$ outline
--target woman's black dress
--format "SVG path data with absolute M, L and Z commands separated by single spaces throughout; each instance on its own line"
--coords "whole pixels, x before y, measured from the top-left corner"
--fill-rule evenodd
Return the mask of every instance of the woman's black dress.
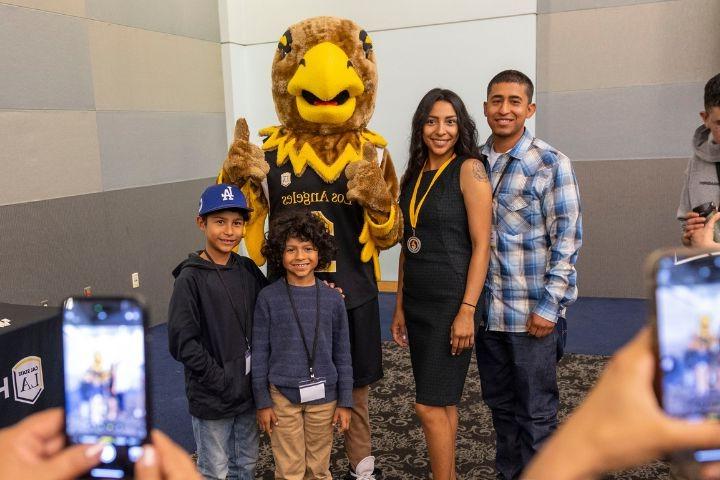
M 472 250 L 467 219 L 467 214 L 460 188 L 460 168 L 465 159 L 458 157 L 451 161 L 431 189 L 420 212 L 415 233 L 422 243 L 419 253 L 408 252 L 407 241 L 414 234 L 410 224 L 409 205 L 417 177 L 412 178 L 400 194 L 400 204 L 404 217 L 404 237 L 403 304 L 416 389 L 416 401 L 421 404 L 433 406 L 456 405 L 460 401 L 471 356 L 471 349 L 464 350 L 459 356 L 451 356 L 450 329 L 462 302 Z M 430 184 L 435 171 L 428 171 L 423 174 L 416 201 L 420 201 Z M 475 317 L 476 330 L 480 320 L 482 305 L 478 305 Z

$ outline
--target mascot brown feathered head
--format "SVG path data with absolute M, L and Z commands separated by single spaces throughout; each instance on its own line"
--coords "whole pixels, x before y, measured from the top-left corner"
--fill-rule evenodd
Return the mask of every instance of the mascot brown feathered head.
M 377 73 L 372 43 L 368 34 L 352 21 L 334 17 L 315 17 L 293 24 L 280 38 L 272 66 L 272 92 L 277 114 L 283 126 L 299 134 L 312 134 L 329 135 L 361 130 L 365 128 L 373 113 L 377 86 Z

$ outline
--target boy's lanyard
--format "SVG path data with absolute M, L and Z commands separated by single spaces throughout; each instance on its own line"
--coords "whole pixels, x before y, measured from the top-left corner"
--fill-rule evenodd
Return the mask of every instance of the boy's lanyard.
M 316 321 L 314 337 L 312 349 L 312 355 L 309 350 L 300 320 L 298 312 L 296 308 L 289 284 L 285 278 L 284 282 L 296 322 L 299 329 L 304 349 L 307 357 L 309 368 L 310 378 L 315 379 L 314 369 L 314 365 L 319 334 L 320 318 L 320 291 L 319 280 L 316 279 L 315 283 L 316 289 Z
M 233 300 L 233 298 L 225 282 L 218 266 L 214 260 L 206 250 L 202 250 L 206 255 L 215 268 L 217 274 L 226 292 L 232 308 L 240 327 L 246 343 L 247 350 L 251 351 L 251 340 L 248 336 L 247 319 L 250 317 L 245 299 L 243 297 L 243 309 L 246 314 L 245 319 L 241 320 L 240 316 Z M 245 280 L 243 275 L 241 279 L 244 288 L 245 286 Z

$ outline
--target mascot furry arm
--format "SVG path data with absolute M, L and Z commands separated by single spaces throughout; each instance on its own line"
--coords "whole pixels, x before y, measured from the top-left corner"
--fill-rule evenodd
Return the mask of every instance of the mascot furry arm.
M 396 173 L 384 140 L 380 135 L 365 129 L 374 109 L 377 84 L 377 74 L 372 41 L 366 32 L 351 21 L 332 17 L 315 17 L 291 26 L 279 40 L 272 67 L 272 91 L 276 109 L 281 125 L 265 128 L 259 133 L 266 137 L 261 150 L 248 142 L 248 126 L 242 118 L 237 122 L 234 140 L 217 181 L 236 183 L 247 196 L 253 212 L 246 230 L 245 241 L 249 256 L 260 266 L 265 261 L 260 252 L 264 241 L 264 222 L 269 210 L 267 193 L 280 185 L 269 185 L 267 177 L 271 161 L 275 169 L 290 162 L 295 177 L 302 177 L 308 167 L 326 184 L 346 182 L 346 198 L 362 208 L 363 223 L 357 234 L 357 241 L 362 245 L 361 260 L 369 263 L 372 259 L 376 279 L 380 278 L 378 251 L 393 246 L 402 236 L 402 218 L 397 202 L 399 190 Z M 291 178 L 283 177 L 283 184 L 291 182 Z

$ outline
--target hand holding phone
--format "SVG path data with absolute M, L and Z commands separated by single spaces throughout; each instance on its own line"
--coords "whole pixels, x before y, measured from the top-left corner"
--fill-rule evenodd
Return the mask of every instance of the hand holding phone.
M 720 256 L 687 252 L 680 254 L 666 252 L 655 255 L 650 268 L 652 291 L 651 309 L 655 335 L 655 348 L 658 360 L 655 388 L 663 409 L 669 416 L 692 422 L 720 419 Z M 713 462 L 720 462 L 720 438 L 714 448 L 674 453 L 673 458 L 687 473 L 697 470 L 698 465 Z
M 656 366 L 653 334 L 650 328 L 644 328 L 638 335 L 614 355 L 598 382 L 581 404 L 548 440 L 524 472 L 522 478 L 530 480 L 565 480 L 581 478 L 599 478 L 602 473 L 623 469 L 644 463 L 675 450 L 720 447 L 720 424 L 709 422 L 694 423 L 673 418 L 664 413 L 658 403 L 653 386 Z
M 143 454 L 142 445 L 148 441 L 150 422 L 147 381 L 146 315 L 141 305 L 135 300 L 127 298 L 70 298 L 65 301 L 63 311 L 63 351 L 66 437 L 69 444 L 104 444 L 100 457 L 100 464 L 89 472 L 86 478 L 99 479 L 132 478 L 134 464 Z

